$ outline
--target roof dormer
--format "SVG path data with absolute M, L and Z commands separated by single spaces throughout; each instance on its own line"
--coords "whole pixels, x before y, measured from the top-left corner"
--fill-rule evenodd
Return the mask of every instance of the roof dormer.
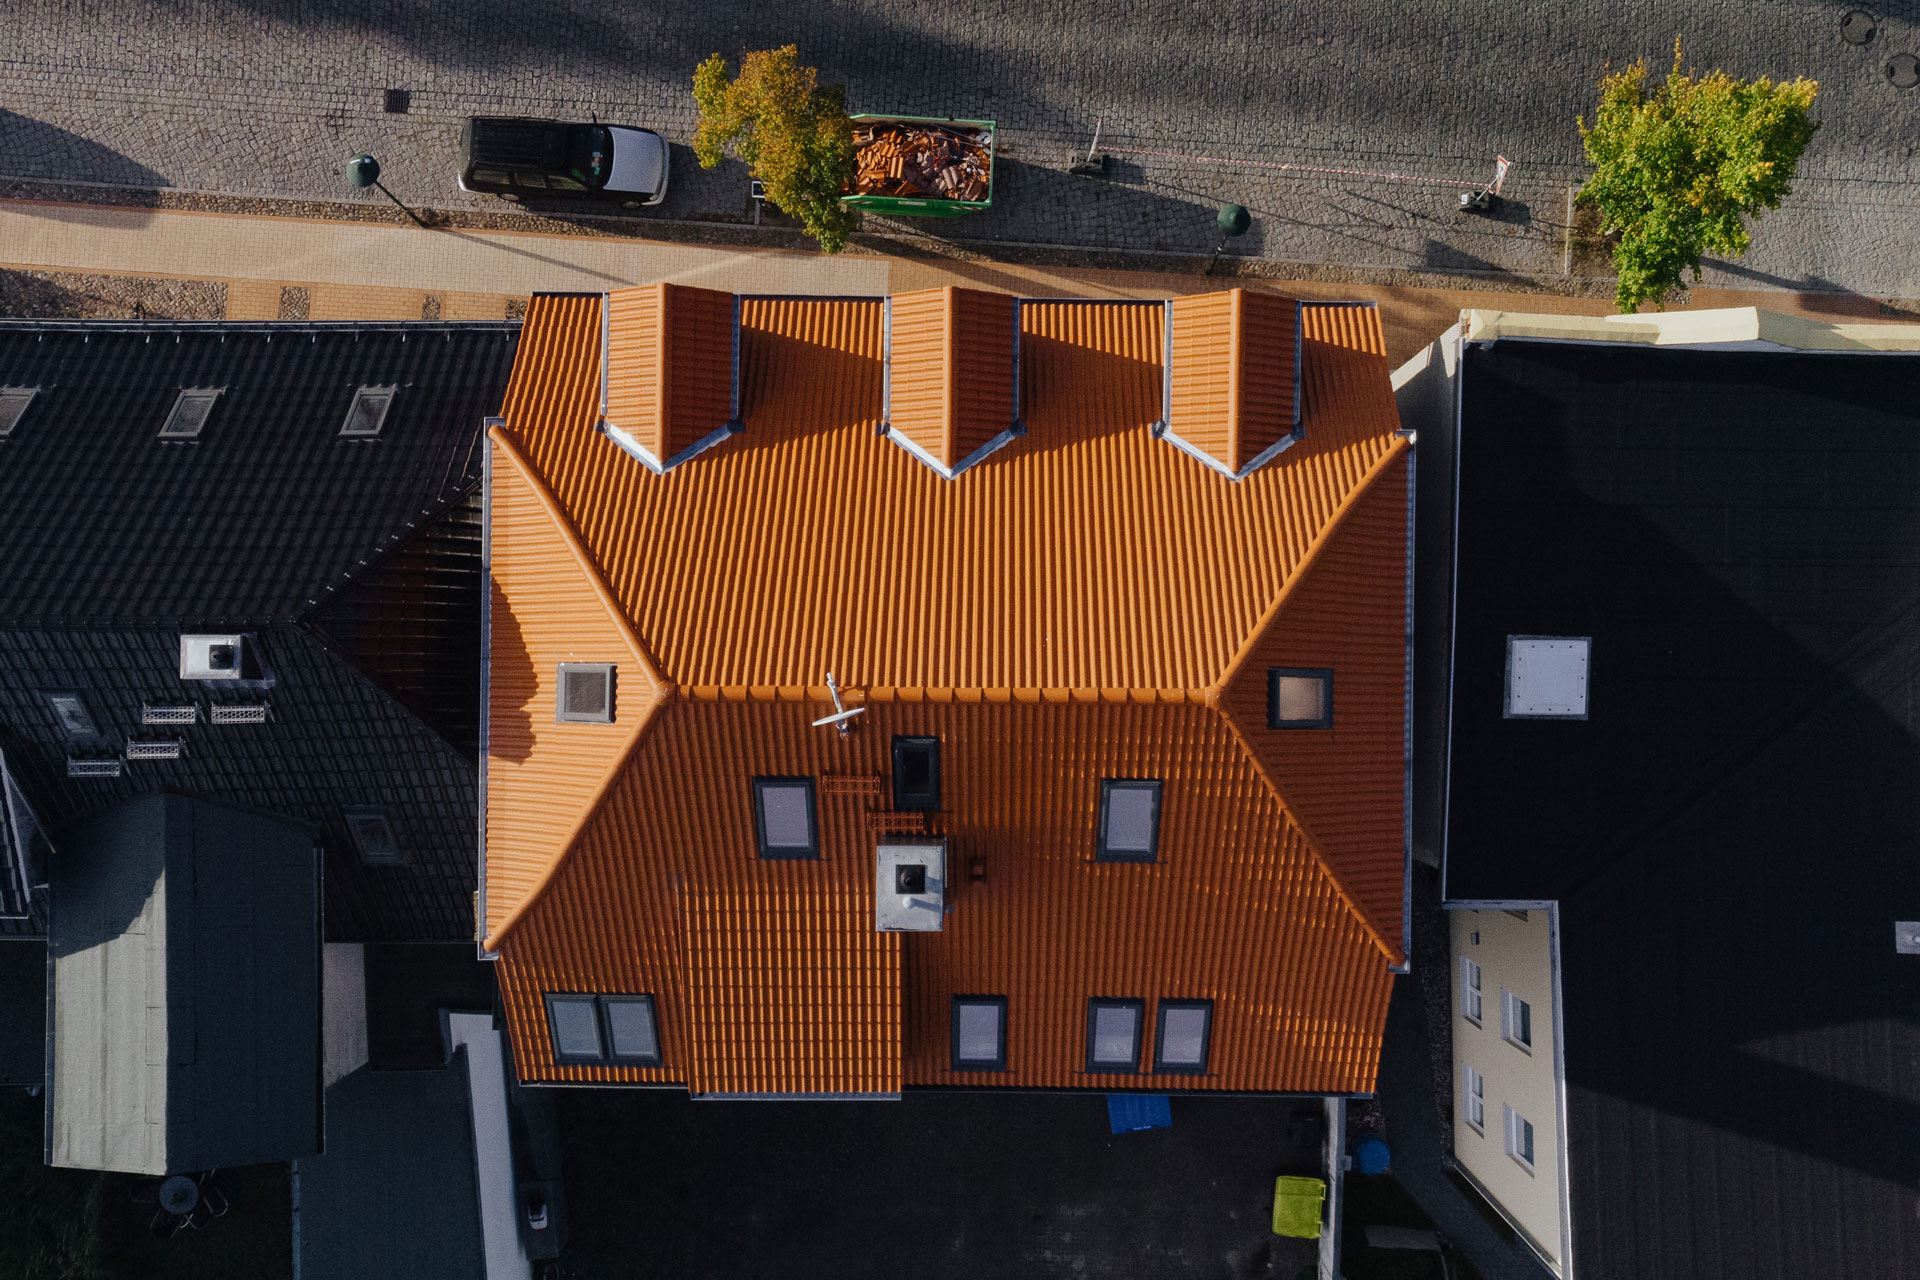
M 666 471 L 739 431 L 738 303 L 729 292 L 663 283 L 608 293 L 602 312 L 601 431 L 656 473 Z
M 887 312 L 885 417 L 891 439 L 950 480 L 1024 431 L 1018 419 L 1018 302 L 1010 295 L 951 287 L 901 294 L 890 299 Z
M 1168 304 L 1164 417 L 1159 429 L 1163 437 L 1234 480 L 1245 477 L 1301 437 L 1301 371 L 1300 304 L 1280 295 L 1233 290 L 1177 298 Z

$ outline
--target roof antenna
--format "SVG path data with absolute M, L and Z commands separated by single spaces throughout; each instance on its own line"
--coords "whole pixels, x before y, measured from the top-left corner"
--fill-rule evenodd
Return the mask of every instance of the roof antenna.
M 849 736 L 852 728 L 851 720 L 866 710 L 864 706 L 851 709 L 845 709 L 840 696 L 840 691 L 833 675 L 830 671 L 826 678 L 827 687 L 836 709 L 835 713 L 812 722 L 813 727 L 835 725 L 842 737 Z

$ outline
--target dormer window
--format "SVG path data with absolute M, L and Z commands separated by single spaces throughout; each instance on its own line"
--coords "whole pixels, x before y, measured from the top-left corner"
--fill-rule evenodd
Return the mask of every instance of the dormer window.
M 1161 782 L 1156 779 L 1102 779 L 1095 860 L 1109 861 L 1156 862 L 1160 811 Z
M 346 419 L 339 432 L 341 438 L 369 440 L 378 438 L 398 387 L 394 386 L 381 386 L 363 385 L 357 389 Z
M 560 663 L 558 667 L 556 723 L 612 723 L 614 719 L 614 665 L 603 663 Z
M 224 392 L 224 388 L 187 388 L 180 391 L 159 433 L 159 438 L 165 440 L 196 440 L 208 420 L 218 398 Z
M 1268 694 L 1268 724 L 1270 729 L 1328 729 L 1332 727 L 1332 699 L 1333 669 L 1276 667 L 1269 669 Z

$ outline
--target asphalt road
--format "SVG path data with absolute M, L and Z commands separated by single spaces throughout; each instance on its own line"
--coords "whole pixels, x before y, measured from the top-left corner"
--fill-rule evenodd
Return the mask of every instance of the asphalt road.
M 397 193 L 433 205 L 485 204 L 454 186 L 457 124 L 473 112 L 574 116 L 654 126 L 682 145 L 691 134 L 690 72 L 702 55 L 797 42 L 828 80 L 847 84 L 850 109 L 992 117 L 1002 125 L 996 209 L 982 216 L 917 228 L 962 239 L 1190 253 L 1214 248 L 1216 206 L 1231 199 L 1254 209 L 1255 225 L 1230 251 L 1289 261 L 1479 272 L 1560 272 L 1564 262 L 1567 187 L 1583 175 L 1574 117 L 1590 106 L 1601 67 L 1647 56 L 1663 66 L 1678 33 L 1692 60 L 1743 74 L 1817 77 L 1823 123 L 1788 205 L 1768 218 L 1744 262 L 1709 272 L 1709 286 L 1852 290 L 1878 297 L 1920 296 L 1920 88 L 1897 88 L 1884 73 L 1892 55 L 1920 50 L 1920 3 L 1885 5 L 1874 41 L 1858 47 L 1840 38 L 1841 5 L 1805 0 L 1601 0 L 1578 6 L 1525 6 L 1491 0 L 1336 0 L 1283 4 L 1220 0 L 892 0 L 612 4 L 573 0 L 13 0 L 0 59 L 0 174 L 301 198 L 348 198 L 339 165 L 360 150 L 379 156 Z M 732 164 L 704 174 L 680 145 L 670 200 L 647 217 L 742 219 L 749 209 L 744 172 Z M 1097 125 L 1113 148 L 1407 174 L 1434 184 L 1122 154 L 1110 182 L 1071 178 L 1063 169 Z M 1495 219 L 1458 212 L 1456 181 L 1488 176 L 1496 153 L 1514 161 L 1507 208 Z M 385 112 L 387 89 L 411 94 L 405 113 Z

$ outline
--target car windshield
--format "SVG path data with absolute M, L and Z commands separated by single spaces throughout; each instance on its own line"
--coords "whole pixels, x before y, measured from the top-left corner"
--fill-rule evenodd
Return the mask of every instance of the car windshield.
M 608 129 L 599 125 L 576 125 L 569 130 L 567 170 L 569 176 L 591 189 L 602 189 L 610 176 L 613 160 L 611 135 Z

